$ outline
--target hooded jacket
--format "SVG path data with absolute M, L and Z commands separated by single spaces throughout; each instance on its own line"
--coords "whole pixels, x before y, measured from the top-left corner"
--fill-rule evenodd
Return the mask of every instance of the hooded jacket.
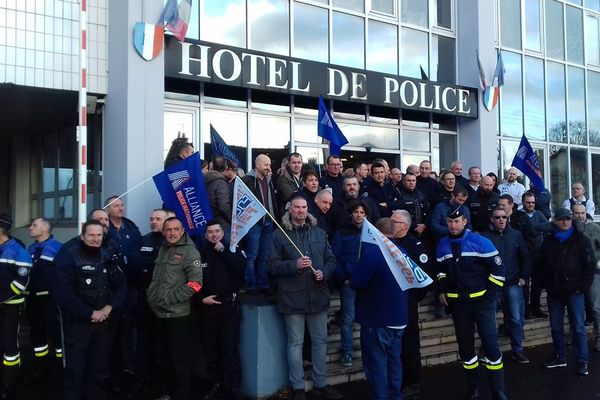
M 222 224 L 230 224 L 232 215 L 232 193 L 225 177 L 221 172 L 213 170 L 207 172 L 204 176 L 204 180 L 208 198 L 213 217 Z
M 286 212 L 282 218 L 282 226 L 289 238 L 288 239 L 280 229 L 275 231 L 272 239 L 271 254 L 268 264 L 269 273 L 277 278 L 278 282 L 277 304 L 280 312 L 284 314 L 302 314 L 317 313 L 329 309 L 330 295 L 327 283 L 334 271 L 336 262 L 324 231 L 316 226 L 316 220 L 312 215 L 308 214 L 304 225 L 296 227 L 292 225 L 289 212 Z M 290 238 L 303 254 L 310 257 L 314 270 L 321 270 L 324 276 L 323 281 L 317 282 L 310 268 L 297 269 L 296 262 L 300 255 L 290 241 Z

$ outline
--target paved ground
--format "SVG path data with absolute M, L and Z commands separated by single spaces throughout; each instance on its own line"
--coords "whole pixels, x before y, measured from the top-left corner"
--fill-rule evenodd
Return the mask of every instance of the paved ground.
M 568 359 L 568 368 L 553 370 L 545 370 L 542 365 L 550 358 L 552 348 L 548 345 L 527 350 L 531 363 L 527 365 L 519 365 L 506 357 L 504 362 L 508 395 L 510 400 L 587 400 L 600 399 L 600 353 L 591 353 L 590 366 L 590 375 L 586 377 L 577 376 L 574 369 L 575 363 L 571 354 Z M 463 399 L 466 392 L 466 385 L 461 366 L 456 363 L 440 366 L 424 368 L 422 376 L 422 400 L 435 399 L 448 400 Z M 59 399 L 53 393 L 55 388 L 38 383 L 33 384 L 22 381 L 19 387 L 17 400 L 48 399 Z M 365 380 L 337 386 L 346 396 L 346 400 L 363 400 L 367 398 L 367 386 Z M 197 395 L 192 400 L 199 400 L 207 389 L 208 382 L 202 381 L 195 381 L 195 391 Z M 156 387 L 151 387 L 146 395 L 134 397 L 138 400 L 153 399 L 159 395 Z M 124 396 L 111 395 L 110 400 L 124 399 Z M 483 399 L 490 399 L 486 391 Z M 23 369 L 24 375 L 27 375 L 27 369 Z

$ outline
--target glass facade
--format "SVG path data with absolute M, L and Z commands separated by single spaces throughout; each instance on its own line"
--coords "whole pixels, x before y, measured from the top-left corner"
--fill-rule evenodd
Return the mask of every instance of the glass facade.
M 546 182 L 553 194 L 553 208 L 559 207 L 570 194 L 570 185 L 575 182 L 583 182 L 587 193 L 592 195 L 595 202 L 600 201 L 600 181 L 594 168 L 598 166 L 600 149 L 600 114 L 594 111 L 600 99 L 600 55 L 599 25 L 600 17 L 597 1 L 571 2 L 556 0 L 498 0 L 496 4 L 496 24 L 499 30 L 497 45 L 503 56 L 506 72 L 505 84 L 501 91 L 500 116 L 498 133 L 501 145 L 501 175 L 510 167 L 520 137 L 524 133 L 543 159 L 540 164 L 549 166 L 549 171 L 543 171 Z

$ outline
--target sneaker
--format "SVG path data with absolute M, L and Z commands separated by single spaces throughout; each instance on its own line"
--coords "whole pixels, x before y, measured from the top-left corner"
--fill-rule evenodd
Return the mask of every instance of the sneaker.
M 314 395 L 323 397 L 324 398 L 332 400 L 340 400 L 344 399 L 344 395 L 336 389 L 329 385 L 327 385 L 323 387 L 314 387 L 312 391 Z
M 306 400 L 306 396 L 305 391 L 304 389 L 296 389 L 292 391 L 292 400 Z
M 577 370 L 577 374 L 581 376 L 585 376 L 589 374 L 588 365 L 588 363 L 583 361 L 579 361 L 581 362 L 578 362 Z
M 349 354 L 345 354 L 342 358 L 340 362 L 343 367 L 351 367 L 352 365 L 352 356 Z
M 530 361 L 525 355 L 522 351 L 521 352 L 517 352 L 511 353 L 511 358 L 521 364 L 526 364 L 530 363 Z
M 556 368 L 562 368 L 567 366 L 567 364 L 565 360 L 561 360 L 557 358 L 555 358 L 549 361 L 550 362 L 545 363 L 545 368 L 549 369 Z

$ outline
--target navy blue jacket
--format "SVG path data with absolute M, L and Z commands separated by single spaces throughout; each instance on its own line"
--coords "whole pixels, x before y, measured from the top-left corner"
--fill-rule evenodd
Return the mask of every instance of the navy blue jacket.
M 28 287 L 28 292 L 33 295 L 44 292 L 49 292 L 51 285 L 50 277 L 52 273 L 52 269 L 54 265 L 54 259 L 63 245 L 52 236 L 51 236 L 43 242 L 35 242 L 29 246 L 28 251 L 33 261 L 33 265 L 30 274 L 30 281 Z
M 390 183 L 386 182 L 382 186 L 375 182 L 373 180 L 367 188 L 368 195 L 377 205 L 379 213 L 381 217 L 390 217 L 393 210 L 400 209 L 401 207 L 399 191 Z M 386 203 L 387 207 L 378 205 L 381 203 Z
M 448 214 L 451 209 L 456 209 L 458 205 L 451 205 L 449 201 L 438 203 L 432 214 L 430 221 L 429 230 L 434 234 L 437 241 L 449 234 L 449 232 L 446 221 Z M 471 228 L 471 218 L 469 210 L 465 203 L 461 207 L 465 216 L 467 219 L 467 223 L 466 228 L 469 229 Z
M 518 230 L 511 228 L 508 224 L 502 233 L 496 230 L 491 229 L 481 234 L 490 240 L 498 251 L 504 265 L 505 271 L 505 286 L 510 286 L 517 285 L 520 279 L 528 280 L 530 276 L 532 268 L 532 260 L 523 236 Z
M 490 240 L 478 234 L 466 230 L 458 237 L 444 237 L 438 245 L 436 254 L 438 263 L 439 271 L 437 276 L 440 292 L 445 294 L 448 300 L 468 301 L 485 295 L 491 299 L 495 299 L 495 292 L 504 285 L 505 275 L 504 266 L 498 252 Z
M 341 287 L 345 281 L 349 279 L 349 265 L 357 264 L 358 260 L 359 248 L 361 244 L 360 240 L 361 228 L 356 226 L 350 222 L 347 222 L 334 234 L 331 243 L 332 251 L 336 259 L 336 266 L 333 275 L 334 282 Z
M 11 238 L 0 245 L 0 304 L 14 304 L 23 303 L 24 299 L 22 294 L 28 285 L 30 270 L 32 266 L 32 259 L 25 249 L 15 239 Z
M 326 172 L 319 180 L 319 186 L 324 189 L 327 188 L 332 188 L 332 194 L 334 200 L 344 197 L 343 184 L 344 178 L 343 174 L 340 174 L 336 177 L 332 177 Z
M 408 324 L 408 293 L 401 289 L 389 268 L 381 251 L 377 245 L 364 243 L 359 262 L 349 266 L 351 288 L 356 289 L 355 320 L 363 326 L 372 327 L 403 326 Z
M 142 236 L 136 224 L 128 218 L 123 218 L 120 229 L 116 229 L 111 220 L 109 227 L 108 236 L 116 242 L 120 251 L 123 256 L 125 272 L 129 283 L 133 282 L 135 278 L 135 267 L 134 262 L 142 243 Z

